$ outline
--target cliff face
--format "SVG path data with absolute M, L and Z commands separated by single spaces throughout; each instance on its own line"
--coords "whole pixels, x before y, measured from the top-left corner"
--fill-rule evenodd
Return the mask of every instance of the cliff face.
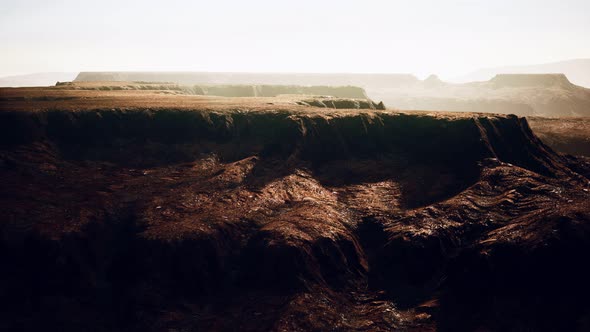
M 3 127 L 1 139 L 4 144 L 28 144 L 38 141 L 51 141 L 62 150 L 76 150 L 73 159 L 86 159 L 99 152 L 105 155 L 101 159 L 109 160 L 120 150 L 126 151 L 124 159 L 140 161 L 149 156 L 129 154 L 130 149 L 141 147 L 143 143 L 160 144 L 163 150 L 179 145 L 190 147 L 192 154 L 184 156 L 188 160 L 208 151 L 223 151 L 221 157 L 226 160 L 237 160 L 249 155 L 274 154 L 310 161 L 341 160 L 389 155 L 393 158 L 435 162 L 458 162 L 475 164 L 483 159 L 501 156 L 503 161 L 526 167 L 544 174 L 550 174 L 559 169 L 559 156 L 552 153 L 532 134 L 525 119 L 512 116 L 482 116 L 450 117 L 388 112 L 295 113 L 287 111 L 228 111 L 215 112 L 200 110 L 108 110 L 83 111 L 0 112 Z
M 589 180 L 569 167 L 572 161 L 554 153 L 533 135 L 526 120 L 515 116 L 406 113 L 386 111 L 341 111 L 295 106 L 291 109 L 266 109 L 267 105 L 252 109 L 115 108 L 76 110 L 4 110 L 0 112 L 0 180 L 3 184 L 0 203 L 1 257 L 13 269 L 1 275 L 2 322 L 12 329 L 27 321 L 25 329 L 45 328 L 111 330 L 200 330 L 414 330 L 469 331 L 480 329 L 585 330 L 590 316 L 584 305 L 590 292 L 585 265 L 590 241 Z

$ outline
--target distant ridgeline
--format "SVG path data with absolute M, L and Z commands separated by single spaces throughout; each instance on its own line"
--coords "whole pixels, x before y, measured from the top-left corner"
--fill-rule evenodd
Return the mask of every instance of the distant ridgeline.
M 203 72 L 81 72 L 74 81 L 136 81 L 159 82 L 172 82 L 180 84 L 218 84 L 225 85 L 229 84 L 262 85 L 296 85 L 309 86 L 313 85 L 336 86 L 359 86 L 365 88 L 398 87 L 420 82 L 416 77 L 410 74 L 358 74 L 290 73 L 245 73 Z
M 164 82 L 188 85 L 198 85 L 203 87 L 202 92 L 195 90 L 195 94 L 207 94 L 223 96 L 275 96 L 281 94 L 301 94 L 328 95 L 341 98 L 370 99 L 383 102 L 389 107 L 396 109 L 496 113 L 513 114 L 524 116 L 560 117 L 565 116 L 590 116 L 590 90 L 571 83 L 564 74 L 499 74 L 488 81 L 459 84 L 445 82 L 433 75 L 423 81 L 410 74 L 333 74 L 303 73 L 218 73 L 196 72 L 81 72 L 75 80 L 80 82 L 103 81 Z
M 421 80 L 410 74 L 334 74 L 328 73 L 324 74 L 316 73 L 231 73 L 199 72 L 80 72 L 74 81 L 81 82 L 106 81 L 151 82 L 168 82 L 180 84 L 194 84 L 243 85 L 292 85 L 309 86 L 313 85 L 336 86 L 359 86 L 365 88 L 376 88 L 430 87 L 448 84 L 442 81 L 435 75 L 431 75 L 426 80 Z M 573 85 L 564 74 L 556 73 L 546 74 L 499 74 L 487 82 L 494 86 L 512 87 L 535 86 L 541 87 L 560 86 L 568 87 Z M 463 84 L 451 84 L 458 87 Z

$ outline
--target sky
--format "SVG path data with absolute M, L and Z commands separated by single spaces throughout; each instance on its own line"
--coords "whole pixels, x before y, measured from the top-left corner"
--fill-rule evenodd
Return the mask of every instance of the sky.
M 121 71 L 317 72 L 412 73 L 420 77 L 435 73 L 445 80 L 482 68 L 510 65 L 536 64 L 564 60 L 590 57 L 590 1 L 586 0 L 411 0 L 336 0 L 301 0 L 297 1 L 263 0 L 212 0 L 208 1 L 150 0 L 137 1 L 33 0 L 0 0 L 0 77 L 38 72 Z

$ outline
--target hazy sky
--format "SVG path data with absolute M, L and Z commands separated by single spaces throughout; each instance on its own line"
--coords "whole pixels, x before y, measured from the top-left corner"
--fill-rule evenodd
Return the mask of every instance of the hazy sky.
M 303 0 L 296 1 L 260 0 L 159 1 L 0 0 L 0 76 L 49 71 L 155 70 L 301 72 L 364 72 L 415 73 L 421 77 L 435 72 L 443 78 L 450 78 L 484 67 L 517 64 L 533 64 L 577 58 L 590 58 L 590 0 L 479 0 L 365 0 L 361 1 Z

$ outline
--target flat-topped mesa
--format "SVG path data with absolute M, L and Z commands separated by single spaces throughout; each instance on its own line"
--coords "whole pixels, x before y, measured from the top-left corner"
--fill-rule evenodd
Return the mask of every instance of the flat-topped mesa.
M 301 85 L 305 86 L 316 85 L 341 86 L 353 85 L 365 88 L 400 87 L 420 83 L 414 75 L 408 74 L 353 74 L 331 73 L 225 73 L 203 72 L 80 72 L 74 81 L 79 82 L 114 81 L 170 82 L 181 84 L 213 84 L 234 85 L 238 84 L 255 85 Z
M 489 81 L 496 87 L 556 87 L 558 86 L 563 87 L 569 87 L 573 85 L 564 74 L 558 73 L 553 73 L 549 74 L 498 74 Z

